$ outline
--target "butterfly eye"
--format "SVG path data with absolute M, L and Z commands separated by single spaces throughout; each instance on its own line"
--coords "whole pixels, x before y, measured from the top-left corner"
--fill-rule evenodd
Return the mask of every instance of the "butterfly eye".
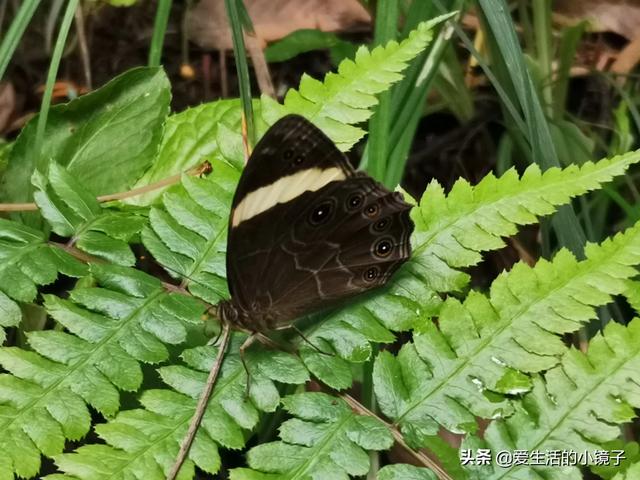
M 370 217 L 375 217 L 379 212 L 379 206 L 376 204 L 370 204 L 365 210 L 365 214 Z
M 314 208 L 310 215 L 309 219 L 310 223 L 314 226 L 318 226 L 326 222 L 329 218 L 333 208 L 332 202 L 325 202 Z
M 377 267 L 372 267 L 368 269 L 364 273 L 363 277 L 366 282 L 371 282 L 376 279 L 379 274 L 379 268 Z
M 293 161 L 294 165 L 299 165 L 303 163 L 304 159 L 305 158 L 301 155 L 297 155 L 294 159 Z
M 356 209 L 361 206 L 361 205 L 363 201 L 363 195 L 359 193 L 355 193 L 350 196 L 347 201 L 347 209 L 352 210 Z
M 380 241 L 375 245 L 374 250 L 375 254 L 379 257 L 383 258 L 388 256 L 392 251 L 392 247 L 393 247 L 392 243 L 388 240 L 385 239 Z
M 387 217 L 378 221 L 374 224 L 373 225 L 373 230 L 377 232 L 382 232 L 386 230 L 389 225 L 390 225 L 391 221 L 389 217 Z

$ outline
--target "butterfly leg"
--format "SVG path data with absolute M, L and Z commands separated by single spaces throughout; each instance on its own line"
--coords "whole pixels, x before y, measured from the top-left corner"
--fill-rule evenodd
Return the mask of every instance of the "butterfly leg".
M 241 361 L 246 373 L 247 377 L 246 385 L 245 390 L 245 399 L 249 398 L 250 388 L 251 374 L 246 362 L 245 355 L 245 350 L 251 346 L 259 337 L 260 334 L 256 332 L 252 332 L 247 338 L 240 347 L 240 357 Z
M 290 326 L 303 340 L 306 343 L 319 353 L 322 354 L 330 356 L 336 355 L 334 353 L 326 352 L 321 349 L 307 338 L 304 334 L 299 328 L 294 325 Z
M 275 341 L 267 336 L 261 333 L 257 333 L 257 340 L 261 342 L 262 344 L 275 350 L 283 351 L 289 353 L 295 353 L 295 349 L 292 346 L 283 344 Z

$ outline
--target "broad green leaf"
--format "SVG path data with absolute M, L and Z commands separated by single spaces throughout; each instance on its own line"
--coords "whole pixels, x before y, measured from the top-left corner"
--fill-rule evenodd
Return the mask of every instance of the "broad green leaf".
M 162 141 L 158 155 L 150 169 L 139 179 L 135 186 L 140 187 L 156 182 L 176 174 L 186 171 L 204 161 L 211 161 L 220 155 L 220 138 L 227 134 L 228 130 L 240 140 L 240 103 L 236 100 L 222 100 L 201 105 L 170 116 L 167 120 Z M 126 200 L 127 203 L 139 205 L 149 205 L 161 196 L 163 189 L 158 189 Z M 212 175 L 217 175 L 215 168 Z M 219 134 L 224 131 L 224 135 Z
M 265 50 L 265 57 L 268 62 L 283 62 L 303 53 L 315 50 L 322 50 L 326 49 L 331 50 L 344 51 L 355 50 L 355 46 L 349 42 L 340 39 L 339 37 L 332 33 L 314 29 L 299 29 L 287 35 L 281 39 L 269 45 Z
M 32 119 L 22 131 L 15 143 L 10 155 L 8 167 L 0 185 L 0 197 L 7 202 L 30 201 L 32 189 L 29 182 L 36 167 L 45 172 L 50 162 L 55 162 L 67 168 L 70 174 L 93 195 L 107 194 L 125 190 L 134 184 L 151 164 L 160 143 L 163 124 L 168 113 L 170 96 L 168 79 L 162 70 L 157 68 L 136 68 L 117 77 L 102 87 L 69 103 L 52 107 L 49 112 L 41 158 L 36 158 L 33 149 L 37 118 Z

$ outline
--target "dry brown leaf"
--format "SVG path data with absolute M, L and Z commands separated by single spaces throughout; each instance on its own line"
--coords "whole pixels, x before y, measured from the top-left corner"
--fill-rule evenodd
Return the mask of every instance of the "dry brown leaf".
M 0 82 L 0 132 L 3 132 L 9 124 L 11 119 L 14 114 L 16 105 L 16 94 L 13 85 L 9 82 Z
M 574 22 L 588 20 L 592 29 L 596 31 L 606 31 L 615 33 L 625 37 L 630 40 L 637 36 L 640 23 L 640 0 L 554 0 L 553 5 L 554 13 L 558 15 L 558 20 Z
M 316 29 L 333 32 L 358 30 L 370 24 L 371 16 L 358 0 L 245 0 L 245 4 L 254 26 L 259 45 L 263 47 L 268 43 L 279 39 L 296 30 L 303 29 Z M 187 15 L 187 27 L 189 39 L 201 47 L 207 49 L 232 50 L 231 36 L 223 0 L 201 0 Z

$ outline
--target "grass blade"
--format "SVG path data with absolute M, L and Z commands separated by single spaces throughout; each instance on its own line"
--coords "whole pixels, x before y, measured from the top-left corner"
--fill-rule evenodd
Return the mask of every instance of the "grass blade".
M 390 145 L 389 138 L 391 126 L 392 113 L 391 92 L 387 91 L 379 95 L 379 103 L 374 114 L 369 123 L 368 160 L 367 168 L 370 175 L 390 187 L 385 181 L 388 164 L 388 154 Z M 380 0 L 377 5 L 375 24 L 375 44 L 380 45 L 396 39 L 397 35 L 398 12 L 398 0 Z
M 56 41 L 53 52 L 49 68 L 39 116 L 37 122 L 35 143 L 36 161 L 36 168 L 40 169 L 45 166 L 42 158 L 41 151 L 53 90 L 62 56 L 71 24 L 72 23 L 79 0 L 69 0 L 66 7 L 64 15 Z
M 172 4 L 172 0 L 159 0 L 156 13 L 152 38 L 149 53 L 148 65 L 152 67 L 156 67 L 160 65 L 161 58 L 164 40 L 170 12 Z
M 19 9 L 0 45 L 0 79 L 2 79 L 9 63 L 18 45 L 21 38 L 33 15 L 41 0 L 24 0 Z
M 250 145 L 255 145 L 255 130 L 252 103 L 251 94 L 251 89 L 248 65 L 244 41 L 242 19 L 241 14 L 246 11 L 241 0 L 225 0 L 225 5 L 231 28 L 235 60 L 238 78 L 240 94 L 247 131 L 247 135 Z
M 560 165 L 548 125 L 524 58 L 506 2 L 502 0 L 478 0 L 482 15 L 482 19 L 487 32 L 493 60 L 498 72 L 497 76 L 505 89 L 511 95 L 513 103 L 517 102 L 522 110 L 526 126 L 526 135 L 531 151 L 531 158 L 544 169 Z M 560 244 L 565 246 L 582 259 L 586 237 L 571 205 L 561 208 L 553 218 L 552 223 Z

